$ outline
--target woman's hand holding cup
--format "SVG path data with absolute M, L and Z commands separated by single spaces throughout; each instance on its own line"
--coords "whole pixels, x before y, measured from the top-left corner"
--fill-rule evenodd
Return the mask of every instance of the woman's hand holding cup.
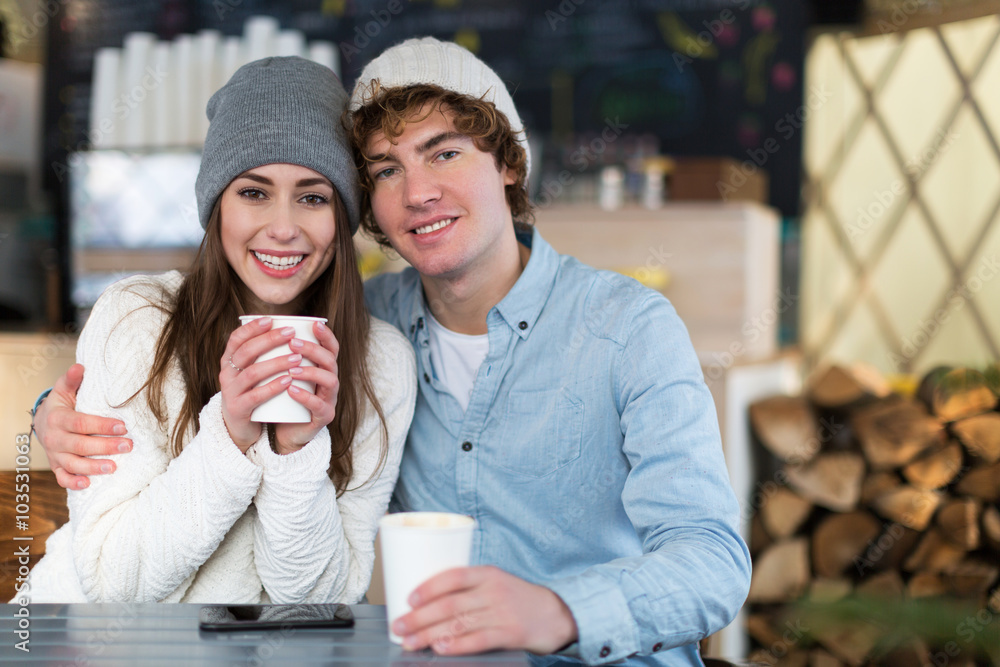
M 293 378 L 315 384 L 315 394 L 293 385 L 287 389 L 290 396 L 309 411 L 312 419 L 306 423 L 280 423 L 276 425 L 276 451 L 280 454 L 288 454 L 300 449 L 313 439 L 320 429 L 326 427 L 334 419 L 339 389 L 339 378 L 337 362 L 339 343 L 330 329 L 322 322 L 316 322 L 312 325 L 317 343 L 294 338 L 290 343 L 291 351 L 299 353 L 315 365 L 299 365 L 288 370 Z
M 287 372 L 300 366 L 302 355 L 297 352 L 258 363 L 254 361 L 261 355 L 277 347 L 288 344 L 294 336 L 294 329 L 290 327 L 272 330 L 272 318 L 264 317 L 253 320 L 236 329 L 230 336 L 220 364 L 220 385 L 222 389 L 222 410 L 227 429 L 235 444 L 245 453 L 260 436 L 262 425 L 250 420 L 254 409 L 287 389 L 294 378 Z M 261 381 L 279 373 L 283 375 L 265 384 L 258 386 Z

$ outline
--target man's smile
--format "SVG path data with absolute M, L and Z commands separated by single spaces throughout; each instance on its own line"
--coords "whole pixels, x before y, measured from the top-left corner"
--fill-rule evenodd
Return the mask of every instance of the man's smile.
M 417 228 L 413 230 L 414 233 L 420 235 L 426 234 L 443 228 L 449 225 L 457 219 L 453 216 L 452 218 L 448 218 Z

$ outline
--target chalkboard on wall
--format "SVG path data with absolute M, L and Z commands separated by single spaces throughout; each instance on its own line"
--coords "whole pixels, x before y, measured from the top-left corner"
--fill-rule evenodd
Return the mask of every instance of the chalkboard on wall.
M 390 45 L 411 36 L 426 35 L 457 41 L 487 61 L 507 83 L 534 141 L 542 148 L 541 171 L 558 171 L 599 135 L 621 137 L 617 150 L 636 138 L 653 139 L 660 152 L 673 155 L 713 155 L 734 157 L 748 167 L 762 165 L 771 176 L 771 203 L 786 216 L 798 216 L 801 160 L 801 123 L 811 101 L 802 84 L 807 6 L 794 0 L 450 0 L 64 0 L 49 22 L 48 65 L 45 98 L 45 184 L 63 200 L 67 156 L 87 146 L 90 84 L 95 51 L 101 47 L 120 46 L 127 32 L 151 32 L 163 39 L 208 28 L 239 36 L 248 17 L 264 14 L 278 18 L 283 29 L 300 29 L 308 40 L 328 40 L 338 45 L 344 82 L 350 87 L 366 62 Z M 65 205 L 56 207 L 65 224 Z M 610 151 L 600 161 L 617 159 Z
M 662 151 L 680 155 L 726 155 L 742 160 L 765 161 L 773 182 L 773 203 L 787 215 L 797 215 L 799 177 L 801 84 L 806 18 L 803 3 L 784 0 L 649 0 L 642 2 L 615 2 L 594 0 L 520 1 L 295 0 L 281 3 L 246 0 L 68 0 L 52 34 L 48 102 L 56 109 L 45 147 L 51 154 L 85 140 L 93 52 L 104 46 L 120 46 L 126 32 L 147 30 L 167 39 L 181 33 L 213 28 L 227 35 L 240 34 L 245 19 L 258 13 L 276 16 L 284 28 L 300 29 L 309 40 L 324 39 L 338 44 L 344 81 L 350 86 L 365 63 L 386 47 L 410 36 L 426 34 L 461 42 L 491 64 L 510 86 L 526 124 L 538 138 L 568 141 L 581 133 L 600 132 L 611 123 L 632 133 L 650 133 L 658 137 Z

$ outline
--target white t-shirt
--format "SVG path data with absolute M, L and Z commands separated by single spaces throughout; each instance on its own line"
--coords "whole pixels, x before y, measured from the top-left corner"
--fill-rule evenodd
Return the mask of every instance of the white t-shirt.
M 464 411 L 468 406 L 477 373 L 489 350 L 488 334 L 474 335 L 461 334 L 448 329 L 438 322 L 428 310 L 428 331 L 431 361 L 438 378 L 450 394 L 454 396 Z

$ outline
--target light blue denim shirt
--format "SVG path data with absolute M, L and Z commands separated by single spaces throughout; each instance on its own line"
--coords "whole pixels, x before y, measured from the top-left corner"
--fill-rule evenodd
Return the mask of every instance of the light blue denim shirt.
M 475 564 L 493 564 L 528 581 L 547 586 L 566 602 L 580 630 L 576 653 L 585 663 L 598 664 L 635 656 L 652 665 L 701 665 L 696 642 L 730 623 L 747 596 L 751 569 L 749 553 L 738 532 L 739 506 L 728 480 L 714 405 L 686 330 L 670 303 L 660 294 L 616 273 L 594 270 L 571 257 L 559 255 L 535 231 L 518 239 L 533 251 L 518 282 L 487 316 L 489 353 L 479 370 L 466 412 L 439 383 L 429 352 L 426 306 L 419 277 L 413 269 L 372 278 L 365 287 L 371 313 L 397 326 L 411 340 L 417 354 L 420 391 L 392 506 L 394 510 L 450 511 L 473 516 L 478 522 L 471 555 Z

